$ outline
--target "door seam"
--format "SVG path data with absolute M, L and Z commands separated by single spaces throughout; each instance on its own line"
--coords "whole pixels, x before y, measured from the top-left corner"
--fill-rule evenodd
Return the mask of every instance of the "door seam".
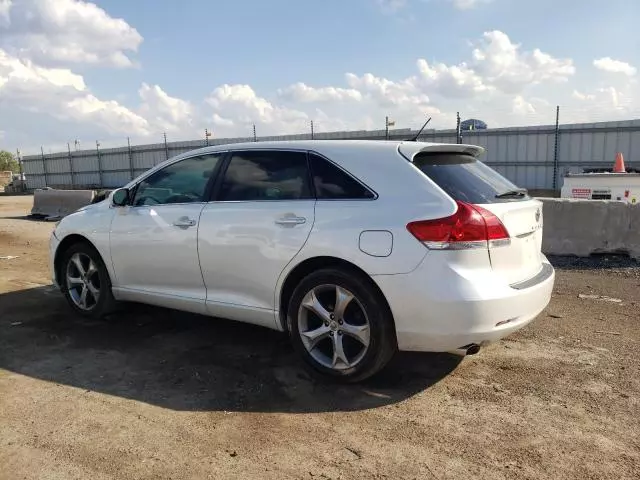
M 208 290 L 202 268 L 202 264 L 200 256 L 199 248 L 200 236 L 200 226 L 201 218 L 205 209 L 209 203 L 205 203 L 202 207 L 199 214 L 198 219 L 196 234 L 196 251 L 198 260 L 198 264 L 205 292 L 205 298 L 204 296 L 205 303 L 205 307 L 208 297 Z
M 280 273 L 278 277 L 274 286 L 274 319 L 277 327 L 280 325 L 279 316 L 280 309 L 279 294 L 278 286 L 283 274 L 294 261 L 306 245 L 308 242 L 313 231 L 315 225 L 316 215 L 316 209 L 318 201 L 316 198 L 313 205 L 313 219 L 309 233 L 300 248 L 293 256 L 290 260 L 284 267 Z

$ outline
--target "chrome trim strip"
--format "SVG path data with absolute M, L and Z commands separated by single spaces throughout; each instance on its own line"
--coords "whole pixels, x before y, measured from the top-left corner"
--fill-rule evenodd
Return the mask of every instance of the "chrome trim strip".
M 553 266 L 549 263 L 543 263 L 542 268 L 535 276 L 529 279 L 510 285 L 511 288 L 518 290 L 523 290 L 537 285 L 545 281 L 553 275 L 554 271 Z
M 516 238 L 523 239 L 521 238 L 525 238 L 534 234 L 539 230 L 539 227 L 529 232 L 521 233 L 523 234 L 516 235 Z
M 511 245 L 511 238 L 506 238 L 504 239 L 486 241 L 483 240 L 479 241 L 457 242 L 436 242 L 428 241 L 423 243 L 426 247 L 432 250 L 454 250 L 477 249 L 485 248 L 486 249 L 497 248 Z
M 459 242 L 436 242 L 428 241 L 422 243 L 428 248 L 434 250 L 454 250 L 475 249 L 488 248 L 488 245 L 487 241 L 481 240 L 482 241 Z

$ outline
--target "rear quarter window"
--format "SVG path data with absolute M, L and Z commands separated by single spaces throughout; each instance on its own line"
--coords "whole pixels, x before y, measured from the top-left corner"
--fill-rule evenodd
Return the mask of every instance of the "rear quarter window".
M 531 198 L 525 193 L 517 194 L 500 197 L 506 193 L 521 191 L 518 187 L 500 174 L 471 155 L 451 153 L 419 153 L 414 158 L 413 164 L 455 200 L 476 204 L 485 204 L 528 200 Z
M 362 184 L 330 162 L 310 152 L 309 157 L 313 182 L 318 200 L 351 200 L 374 199 L 376 195 Z

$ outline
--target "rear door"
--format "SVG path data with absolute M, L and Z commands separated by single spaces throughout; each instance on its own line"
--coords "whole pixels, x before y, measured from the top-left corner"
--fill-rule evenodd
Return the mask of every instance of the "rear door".
M 214 199 L 206 205 L 201 214 L 198 238 L 198 248 L 201 268 L 207 291 L 206 302 L 209 314 L 273 327 L 275 320 L 275 286 L 281 273 L 306 242 L 314 223 L 315 198 L 312 193 L 307 154 L 301 151 L 251 150 L 231 152 L 217 189 Z
M 414 157 L 413 163 L 426 175 L 455 200 L 481 206 L 495 215 L 502 221 L 510 236 L 509 244 L 489 245 L 489 252 L 492 269 L 511 285 L 533 277 L 541 270 L 543 257 L 541 252 L 542 240 L 542 203 L 528 196 L 526 192 L 515 185 L 472 155 L 452 152 L 443 153 L 433 152 L 421 152 Z

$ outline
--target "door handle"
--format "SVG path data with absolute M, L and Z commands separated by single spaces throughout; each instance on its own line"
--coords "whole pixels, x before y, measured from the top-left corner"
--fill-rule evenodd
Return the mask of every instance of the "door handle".
M 300 217 L 293 215 L 286 215 L 274 221 L 277 225 L 286 226 L 291 226 L 305 224 L 306 222 L 306 217 Z
M 194 220 L 187 217 L 181 217 L 173 223 L 174 226 L 184 228 L 195 226 L 197 222 Z

